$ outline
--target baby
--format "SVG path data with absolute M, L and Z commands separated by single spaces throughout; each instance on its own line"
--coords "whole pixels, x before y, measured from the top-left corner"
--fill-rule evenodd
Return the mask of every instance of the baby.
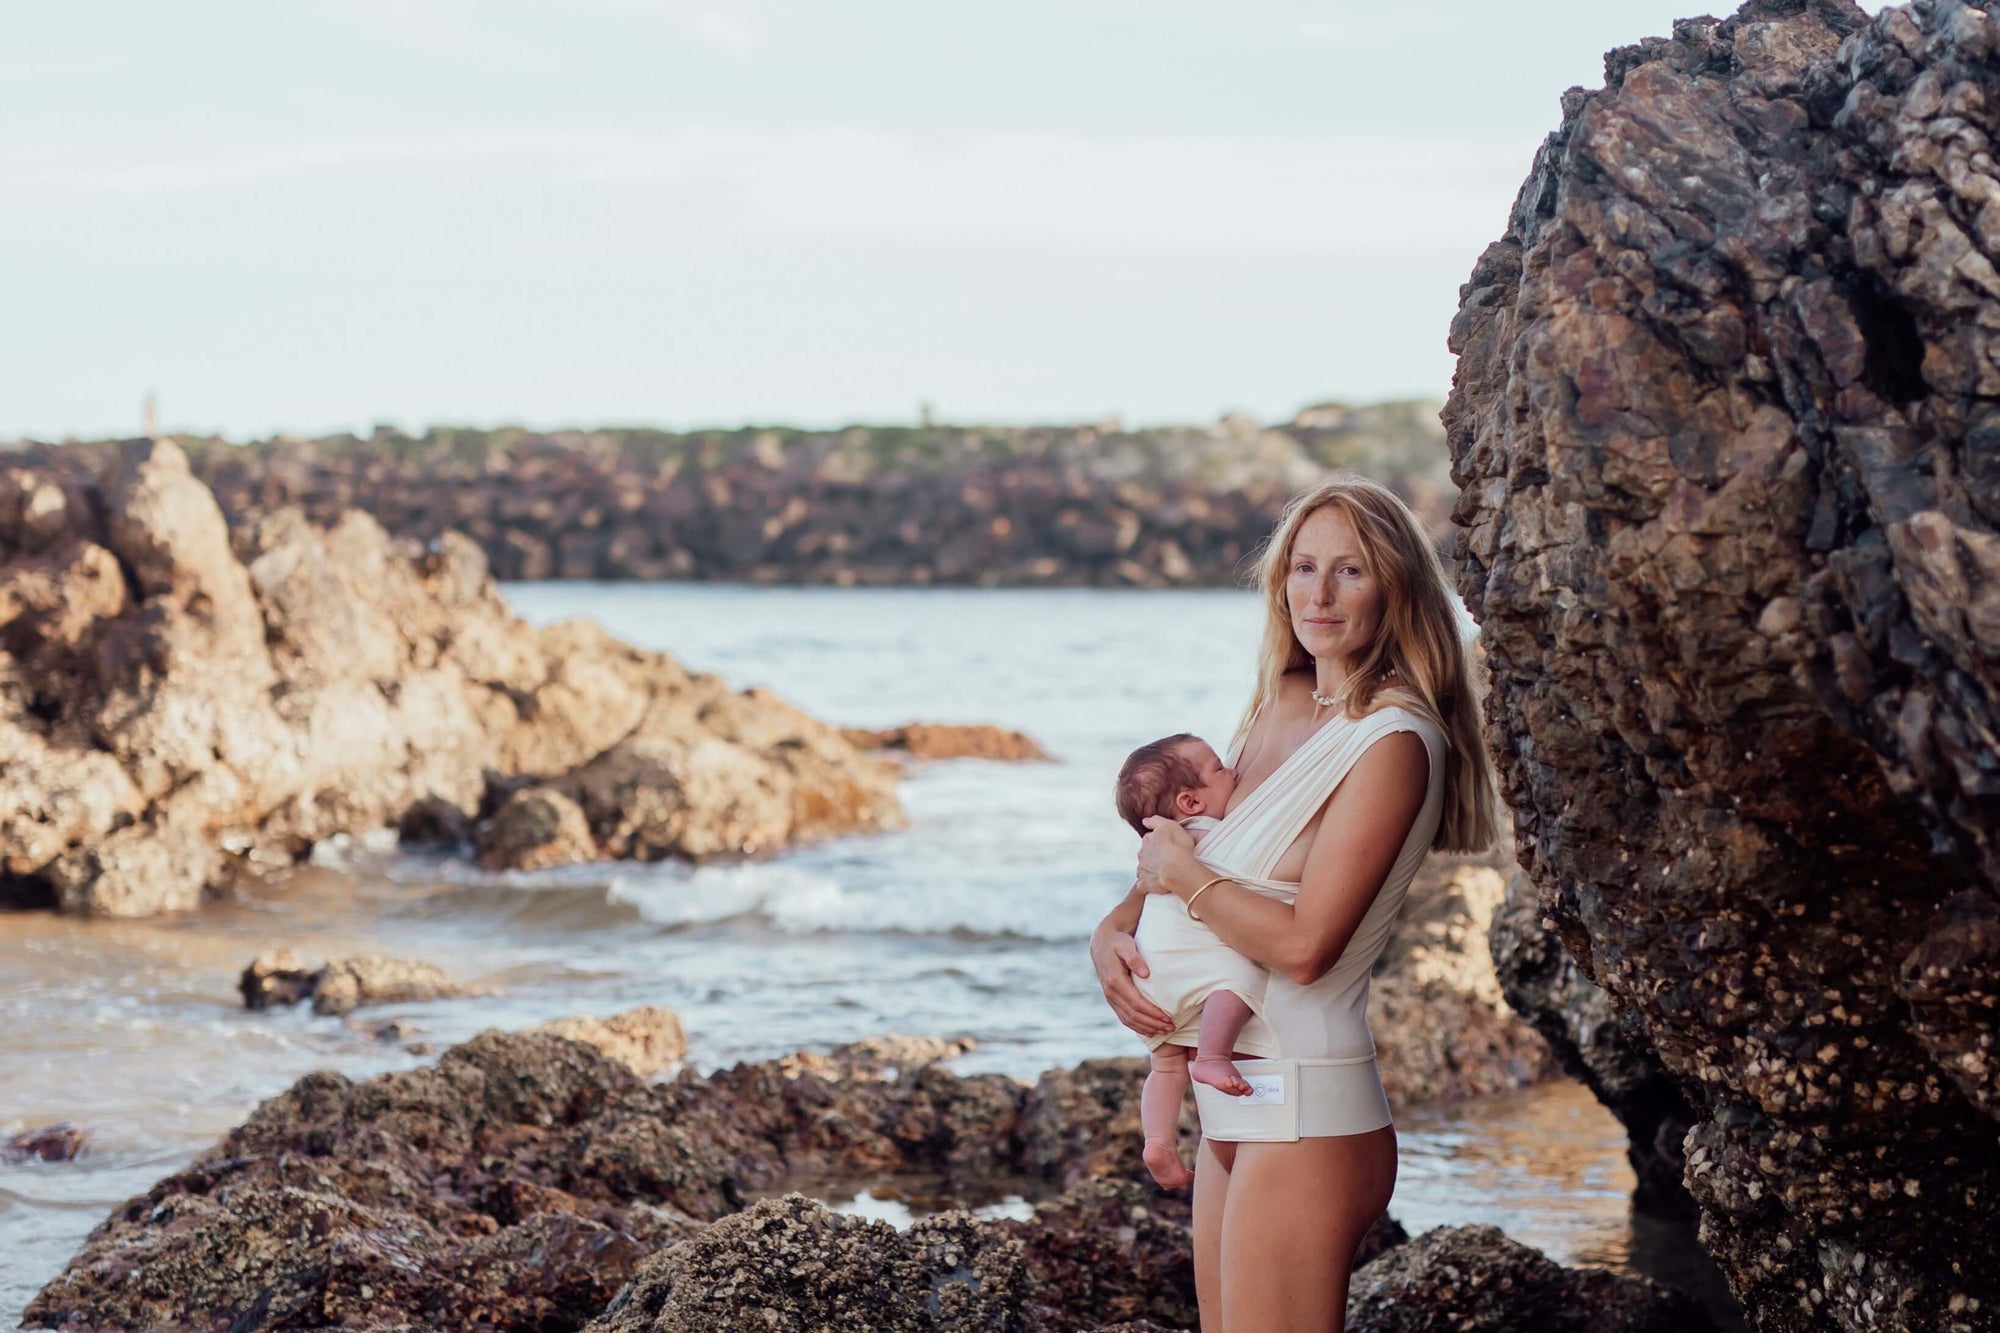
M 1177 1034 L 1147 1040 L 1153 1056 L 1141 1103 L 1145 1163 L 1162 1188 L 1176 1188 L 1191 1179 L 1176 1149 L 1179 1112 L 1192 1078 L 1235 1096 L 1253 1091 L 1231 1060 L 1239 1035 L 1263 1001 L 1265 971 L 1227 946 L 1187 913 L 1179 899 L 1157 895 L 1146 898 L 1138 932 L 1151 975 L 1134 980 L 1144 994 L 1174 1018 Z M 1209 745 L 1191 734 L 1179 734 L 1145 745 L 1128 756 L 1117 778 L 1116 803 L 1119 814 L 1143 836 L 1149 815 L 1176 819 L 1200 842 L 1218 824 L 1237 780 Z M 1186 1029 L 1198 1009 L 1195 1050 L 1172 1039 Z

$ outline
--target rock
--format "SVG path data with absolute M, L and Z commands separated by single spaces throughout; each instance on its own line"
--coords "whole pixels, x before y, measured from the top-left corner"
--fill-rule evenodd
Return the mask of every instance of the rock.
M 738 694 L 660 654 L 632 649 L 583 621 L 534 629 L 510 615 L 471 539 L 442 530 L 421 547 L 391 537 L 373 517 L 338 507 L 313 523 L 294 507 L 261 508 L 230 525 L 173 441 L 131 441 L 113 448 L 29 449 L 0 457 L 0 744 L 0 868 L 11 901 L 50 902 L 77 914 L 132 916 L 192 909 L 242 876 L 292 865 L 325 840 L 399 825 L 408 838 L 459 843 L 478 811 L 498 811 L 482 834 L 486 857 L 496 865 L 548 865 L 600 855 L 745 855 L 900 822 L 893 764 L 859 754 L 834 731 L 762 690 Z
M 316 1014 L 341 1016 L 363 1006 L 400 1003 L 413 1003 L 486 994 L 484 989 L 460 983 L 432 964 L 365 954 L 329 962 L 317 970 L 307 970 L 302 958 L 287 948 L 260 954 L 242 973 L 238 983 L 247 1007 L 254 1010 L 311 999 Z
M 918 761 L 970 757 L 1004 761 L 1047 760 L 1051 758 L 1036 741 L 1024 733 L 987 724 L 959 725 L 915 723 L 884 730 L 842 728 L 842 736 L 859 749 L 888 750 Z
M 1506 892 L 1497 859 L 1433 856 L 1412 883 L 1395 934 L 1378 959 L 1371 981 L 1369 1024 L 1376 1040 L 1379 1070 L 1392 1105 L 1488 1095 L 1538 1082 L 1556 1072 L 1557 1062 L 1547 1042 L 1508 1005 L 1503 995 L 1488 941 L 1489 925 Z
M 48 1162 L 68 1162 L 83 1154 L 90 1141 L 85 1131 L 66 1122 L 54 1125 L 16 1134 L 0 1147 L 0 1157 L 12 1161 L 37 1160 Z
M 1536 1250 L 1510 1240 L 1495 1228 L 1484 1226 L 1437 1228 L 1401 1245 L 1354 1272 L 1347 1309 L 1347 1328 L 1354 1333 L 1567 1333 L 1695 1333 L 1716 1328 L 1712 1320 L 1690 1300 L 1648 1279 L 1625 1277 L 1605 1270 L 1562 1268 Z
M 1019 1243 L 959 1212 L 921 1219 L 903 1233 L 885 1223 L 834 1214 L 816 1202 L 794 1193 L 755 1205 L 651 1259 L 633 1282 L 589 1328 L 594 1333 L 757 1333 L 774 1329 L 867 1328 L 885 1333 L 974 1329 L 1013 1333 L 1034 1328 L 1023 1308 L 1029 1289 Z
M 480 831 L 478 842 L 479 864 L 489 869 L 533 870 L 594 860 L 598 854 L 588 819 L 579 805 L 561 792 L 542 788 L 531 788 L 513 793 Z
M 884 1034 L 837 1046 L 827 1053 L 804 1051 L 780 1059 L 778 1066 L 788 1074 L 813 1073 L 829 1079 L 894 1079 L 936 1063 L 952 1060 L 971 1051 L 977 1043 L 966 1037 L 949 1038 Z
M 686 1058 L 687 1041 L 679 1016 L 671 1009 L 659 1006 L 643 1006 L 605 1018 L 574 1016 L 539 1025 L 529 1031 L 547 1033 L 588 1044 L 643 1078 L 674 1068 Z
M 1685 1096 L 1643 1038 L 1628 1033 L 1607 993 L 1591 982 L 1545 924 L 1539 895 L 1526 875 L 1517 870 L 1508 882 L 1506 903 L 1491 919 L 1491 951 L 1509 1005 L 1534 1025 L 1558 1056 L 1565 1071 L 1585 1084 L 1628 1130 L 1628 1156 L 1637 1179 L 1634 1206 L 1660 1217 L 1691 1217 L 1694 1205 L 1683 1183 L 1683 1141 L 1695 1118 Z
M 1701 1213 L 1701 1237 L 1762 1329 L 1973 1329 L 2000 1304 L 2000 1150 L 1977 1034 L 2000 971 L 1983 922 L 2000 870 L 2000 685 L 1991 665 L 2000 646 L 1999 288 L 1990 138 L 2000 130 L 1994 18 L 1975 6 L 1932 2 L 1868 14 L 1837 0 L 1754 0 L 1725 22 L 1699 18 L 1607 58 L 1605 89 L 1570 91 L 1500 239 L 1477 261 L 1450 335 L 1460 361 L 1445 419 L 1460 495 L 1460 587 L 1481 627 L 1493 680 L 1487 715 L 1522 858 L 1556 937 L 1690 1101 L 1685 1180 Z
M 433 964 L 371 955 L 360 955 L 327 963 L 315 977 L 312 1000 L 314 1012 L 324 1015 L 343 1015 L 363 1006 L 421 1002 L 483 994 L 482 989 L 461 984 Z
M 239 990 L 248 1009 L 259 1010 L 276 1005 L 295 1004 L 311 998 L 318 979 L 318 970 L 309 969 L 298 954 L 286 947 L 259 955 L 246 967 L 239 980 Z

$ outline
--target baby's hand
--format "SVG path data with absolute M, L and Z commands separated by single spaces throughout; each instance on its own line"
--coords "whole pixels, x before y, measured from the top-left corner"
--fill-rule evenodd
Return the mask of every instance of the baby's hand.
M 1187 830 L 1174 820 L 1161 816 L 1151 816 L 1144 821 L 1149 831 L 1141 840 L 1137 874 L 1138 886 L 1149 894 L 1171 892 L 1167 875 L 1182 858 L 1191 856 L 1195 842 Z

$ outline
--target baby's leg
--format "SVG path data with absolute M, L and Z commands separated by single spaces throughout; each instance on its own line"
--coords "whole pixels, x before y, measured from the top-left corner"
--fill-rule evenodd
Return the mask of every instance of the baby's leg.
M 1182 1163 L 1177 1147 L 1180 1110 L 1189 1087 L 1188 1048 L 1164 1043 L 1155 1049 L 1152 1056 L 1152 1070 L 1144 1084 L 1141 1103 L 1144 1160 L 1155 1181 L 1164 1189 L 1176 1189 L 1191 1180 L 1193 1176 Z
M 1198 1029 L 1198 1051 L 1188 1066 L 1189 1075 L 1195 1080 L 1234 1096 L 1243 1096 L 1253 1092 L 1250 1084 L 1242 1078 L 1231 1058 L 1237 1039 L 1254 1012 L 1247 1001 L 1233 991 L 1222 989 L 1212 993 L 1205 1001 Z

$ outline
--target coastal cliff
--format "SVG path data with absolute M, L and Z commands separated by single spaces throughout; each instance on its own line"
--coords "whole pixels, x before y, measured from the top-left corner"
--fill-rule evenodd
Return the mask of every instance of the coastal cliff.
M 321 528 L 290 507 L 232 526 L 173 442 L 135 441 L 96 456 L 102 470 L 0 460 L 0 904 L 123 917 L 192 908 L 235 875 L 288 866 L 330 836 L 401 825 L 413 836 L 478 837 L 493 864 L 522 865 L 605 857 L 707 857 L 763 853 L 801 840 L 899 824 L 894 768 L 764 690 L 737 693 L 663 654 L 632 649 L 582 621 L 535 629 L 508 613 L 477 547 L 452 532 L 423 547 L 394 540 L 367 514 L 347 510 Z
M 1500 239 L 1478 259 L 1450 335 L 1459 364 L 1445 419 L 1458 481 L 1462 592 L 1482 625 L 1493 681 L 1488 725 L 1541 916 L 1691 1108 L 1684 1179 L 1701 1214 L 1701 1236 L 1763 1331 L 1990 1329 L 2000 1307 L 2000 1069 L 1993 1048 L 2000 970 L 2000 413 L 2000 18 L 1951 0 L 1864 12 L 1838 0 L 1753 0 L 1726 22 L 1700 18 L 1607 57 L 1603 90 L 1571 90 Z
M 293 504 L 324 525 L 354 507 L 370 513 L 394 536 L 429 542 L 452 530 L 470 536 L 500 579 L 709 580 L 851 585 L 1234 586 L 1291 494 L 1345 467 L 1394 487 L 1443 536 L 1453 492 L 1436 402 L 1361 405 L 1320 404 L 1275 427 L 1232 416 L 1211 427 L 855 427 L 831 432 L 773 428 L 679 434 L 639 429 L 553 432 L 436 428 L 415 439 L 385 428 L 369 438 L 278 439 L 245 444 L 181 437 L 193 468 L 235 523 Z M 104 445 L 26 446 L 23 453 L 46 467 L 88 466 Z

